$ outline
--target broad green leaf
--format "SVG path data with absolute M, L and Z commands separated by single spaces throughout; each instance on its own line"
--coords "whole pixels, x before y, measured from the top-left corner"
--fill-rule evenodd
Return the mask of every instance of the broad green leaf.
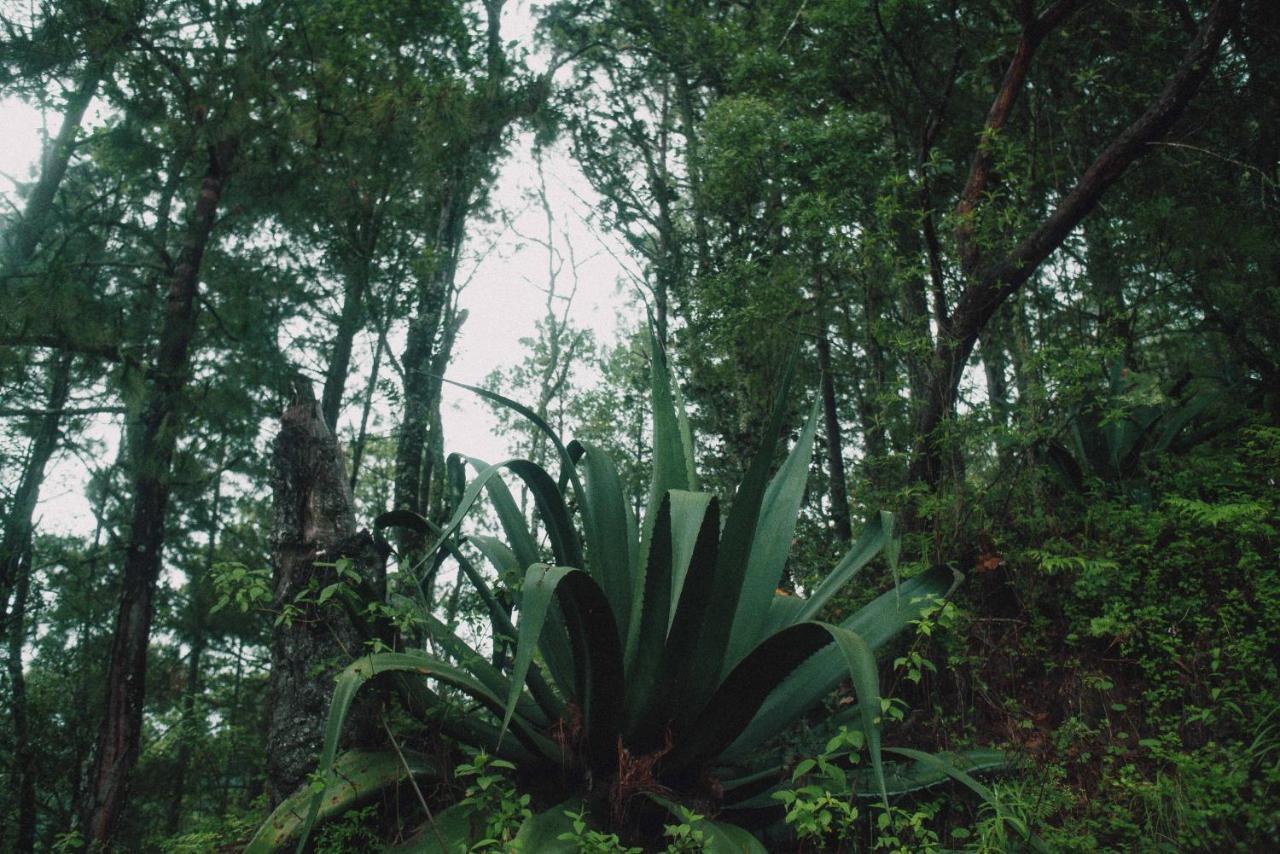
M 770 694 L 745 730 L 722 754 L 723 761 L 734 761 L 750 753 L 795 722 L 832 692 L 848 674 L 840 653 L 833 645 L 818 652 L 794 671 Z M 874 652 L 922 614 L 930 605 L 946 596 L 961 576 L 946 567 L 939 567 L 909 579 L 878 597 L 842 623 L 841 627 L 855 631 Z
M 676 564 L 678 590 L 674 612 L 668 622 L 663 622 L 663 608 L 656 607 L 652 625 L 655 638 L 666 631 L 666 640 L 656 640 L 660 661 L 657 681 L 647 699 L 637 694 L 628 728 L 631 745 L 642 752 L 657 749 L 669 728 L 681 726 L 678 716 L 693 717 L 697 710 L 691 707 L 684 680 L 690 679 L 693 658 L 699 655 L 698 640 L 709 609 L 713 608 L 712 587 L 716 578 L 716 558 L 719 545 L 719 502 L 708 494 L 676 491 L 667 494 L 671 505 L 672 559 Z M 650 648 L 645 644 L 643 656 L 637 656 L 636 666 L 649 665 Z M 627 681 L 640 681 L 629 676 Z
M 936 773 L 943 774 L 961 783 L 999 811 L 999 800 L 991 790 L 953 763 L 940 756 L 909 748 L 886 748 L 886 751 L 912 759 L 922 766 Z M 1036 852 L 1048 852 L 1047 846 L 1034 835 L 1023 821 L 1013 816 L 1004 815 L 1005 820 L 1019 829 L 1027 842 Z
M 568 450 L 554 430 L 532 409 L 514 400 L 496 392 L 442 378 L 446 382 L 457 387 L 462 388 L 514 411 L 532 423 L 550 439 L 557 451 L 563 469 L 567 474 L 568 479 L 573 482 L 575 493 L 581 499 L 583 492 L 577 477 L 574 465 Z
M 621 481 L 612 460 L 596 446 L 584 441 L 571 444 L 581 448 L 585 477 L 585 495 L 579 509 L 582 513 L 587 552 L 587 569 L 603 588 L 618 620 L 622 639 L 626 639 L 631 613 L 632 581 L 631 574 L 634 521 L 629 521 L 630 507 L 623 492 Z
M 690 652 L 699 614 L 705 609 L 718 535 L 718 510 L 716 501 L 708 494 L 674 490 L 665 495 L 660 506 L 646 578 L 645 605 L 629 651 L 634 653 L 627 665 L 628 716 L 626 727 L 632 733 L 643 731 L 651 735 L 659 724 L 655 717 L 672 703 L 673 677 Z M 693 579 L 685 595 L 692 568 Z M 685 615 L 677 628 L 682 609 Z
M 515 556 L 521 578 L 529 566 L 540 560 L 537 542 L 504 480 L 500 477 L 494 477 L 486 483 L 485 488 L 510 547 Z M 490 468 L 488 464 L 476 457 L 469 457 L 468 462 L 476 469 L 477 474 Z
M 586 722 L 589 751 L 594 759 L 608 753 L 617 734 L 623 693 L 622 650 L 607 599 L 594 580 L 582 569 L 535 564 L 528 571 L 523 591 L 516 652 L 511 678 L 511 686 L 502 726 L 504 730 L 515 712 L 521 688 L 527 675 L 554 596 L 558 590 L 573 652 L 575 674 L 573 700 L 579 704 Z
M 687 451 L 678 416 L 665 352 L 651 329 L 650 333 L 651 353 L 651 387 L 653 414 L 653 482 L 651 497 L 654 501 L 671 489 L 691 490 L 693 486 L 693 461 Z
M 697 643 L 698 655 L 690 660 L 686 676 L 680 680 L 689 709 L 700 709 L 715 690 L 723 673 L 733 621 L 736 615 L 775 450 L 782 431 L 796 359 L 794 354 L 787 364 L 771 417 L 765 428 L 764 441 L 736 493 L 722 532 L 711 594 L 712 606 L 705 611 Z
M 694 829 L 702 832 L 711 854 L 767 854 L 767 850 L 750 832 L 743 828 L 726 822 L 713 821 L 704 817 L 699 817 L 689 824 Z M 663 797 L 650 794 L 651 800 L 665 808 L 672 817 L 675 823 L 685 823 L 685 818 L 677 804 Z
M 558 805 L 533 815 L 523 822 L 509 850 L 513 854 L 578 854 L 578 846 L 571 840 L 560 840 L 560 835 L 573 832 L 572 819 L 565 813 L 576 812 L 581 806 L 573 801 L 566 801 Z
M 477 819 L 473 804 L 456 804 L 434 814 L 412 839 L 400 845 L 387 849 L 387 854 L 468 854 L 471 850 Z
M 830 624 L 810 622 L 790 627 L 774 635 L 754 648 L 730 674 L 712 697 L 705 710 L 674 750 L 669 760 L 670 767 L 677 769 L 712 759 L 738 738 L 770 692 L 812 654 L 832 642 L 844 663 L 843 674 L 851 678 L 857 696 L 870 757 L 883 793 L 884 789 L 878 724 L 880 701 L 876 663 L 870 648 L 855 631 Z
M 864 527 L 858 539 L 837 565 L 833 568 L 805 602 L 804 606 L 797 615 L 796 620 L 801 621 L 815 619 L 830 600 L 854 578 L 869 562 L 892 542 L 893 515 L 886 512 L 882 512 Z
M 990 749 L 972 749 L 967 751 L 926 754 L 931 760 L 922 761 L 917 759 L 909 763 L 897 762 L 886 763 L 885 776 L 889 794 L 895 796 L 934 787 L 949 779 L 958 779 L 955 774 L 970 775 L 983 772 L 1005 770 L 1012 766 L 1009 755 L 1001 751 Z M 862 785 L 856 787 L 861 795 L 864 791 L 871 797 L 871 780 L 865 769 L 859 769 L 855 780 L 862 779 Z M 883 752 L 909 756 L 907 749 L 886 747 Z
M 410 774 L 418 778 L 439 776 L 439 772 L 427 758 L 411 752 L 405 752 L 404 761 L 394 752 L 351 751 L 342 755 L 334 763 L 334 777 L 329 781 L 321 795 L 321 806 L 316 819 L 322 821 L 368 802 L 387 788 L 406 780 Z M 246 854 L 263 854 L 274 851 L 294 837 L 300 830 L 313 795 L 309 787 L 305 786 L 281 803 L 261 827 L 245 849 Z
M 505 711 L 504 701 L 468 673 L 436 658 L 422 653 L 377 653 L 359 658 L 338 675 L 325 728 L 323 747 L 318 765 L 318 772 L 327 780 L 333 769 L 338 742 L 350 707 L 360 687 L 377 674 L 400 672 L 413 673 L 451 685 L 484 705 L 497 715 Z M 559 751 L 555 745 L 532 728 L 514 711 L 518 698 L 510 698 L 512 711 L 507 720 L 517 738 L 533 751 L 547 757 L 555 757 Z M 311 798 L 306 820 L 303 824 L 298 849 L 299 854 L 304 851 L 309 834 L 320 813 L 323 793 L 318 793 Z
M 886 808 L 888 804 L 880 741 L 880 729 L 878 723 L 881 710 L 877 667 L 873 653 L 862 637 L 852 630 L 824 623 L 824 627 L 829 631 L 844 659 L 853 684 L 862 720 L 862 728 L 877 785 Z
M 805 492 L 819 412 L 820 400 L 815 402 L 797 442 L 766 490 L 758 523 L 756 527 L 732 629 L 728 655 L 725 661 L 725 673 L 763 638 L 770 603 L 780 583 L 794 536 L 796 523 Z
M 622 648 L 609 602 L 596 581 L 583 571 L 576 570 L 567 574 L 559 584 L 558 593 L 573 649 L 577 689 L 576 694 L 586 726 L 585 745 L 588 763 L 596 774 L 604 776 L 615 766 L 617 755 L 616 747 L 621 724 L 625 687 Z
M 668 492 L 662 498 L 657 510 L 644 576 L 646 583 L 640 607 L 626 646 L 624 660 L 627 699 L 624 727 L 631 732 L 648 708 L 654 694 L 662 663 L 662 656 L 657 651 L 663 649 L 670 624 L 672 568 L 671 563 L 673 558 L 671 517 L 673 492 Z

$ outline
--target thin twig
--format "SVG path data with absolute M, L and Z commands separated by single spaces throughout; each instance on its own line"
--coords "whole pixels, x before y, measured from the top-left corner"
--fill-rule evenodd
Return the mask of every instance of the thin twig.
M 386 721 L 385 714 L 380 712 L 380 718 L 383 726 L 400 761 L 406 772 L 409 781 L 427 817 L 428 822 L 440 846 L 441 851 L 448 854 L 449 848 L 434 820 L 433 815 L 421 790 L 414 778 L 412 770 L 409 766 L 393 733 Z

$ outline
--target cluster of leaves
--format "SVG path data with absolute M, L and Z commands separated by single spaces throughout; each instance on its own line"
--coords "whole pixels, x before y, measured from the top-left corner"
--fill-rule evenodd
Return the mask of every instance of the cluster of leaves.
M 884 763 L 879 739 L 883 714 L 874 651 L 934 608 L 957 579 L 944 567 L 904 580 L 837 625 L 816 620 L 831 598 L 882 551 L 896 565 L 892 515 L 877 515 L 848 553 L 807 598 L 777 593 L 801 502 L 816 429 L 816 406 L 776 476 L 767 477 L 788 406 L 785 382 L 760 451 L 721 526 L 717 499 L 698 491 L 689 430 L 656 340 L 652 352 L 654 468 L 647 514 L 635 520 L 611 460 L 589 444 L 564 445 L 535 413 L 493 393 L 480 391 L 531 418 L 554 444 L 564 468 L 559 479 L 523 459 L 479 468 L 453 517 L 442 530 L 408 512 L 385 513 L 378 526 L 409 525 L 437 536 L 437 548 L 450 554 L 485 602 L 494 639 L 514 640 L 514 656 L 491 662 L 424 612 L 433 639 L 453 660 L 421 652 L 381 652 L 359 658 L 340 675 L 328 722 L 316 792 L 303 792 L 277 810 L 250 848 L 264 850 L 288 837 L 301 800 L 308 802 L 302 840 L 323 812 L 333 814 L 345 773 L 334 777 L 339 735 L 360 687 L 379 674 L 392 674 L 411 708 L 433 708 L 454 701 L 426 686 L 429 681 L 470 698 L 489 713 L 444 720 L 446 734 L 483 752 L 484 762 L 470 764 L 468 793 L 433 824 L 460 827 L 459 844 L 493 843 L 566 832 L 565 813 L 584 808 L 601 818 L 662 807 L 679 817 L 679 804 L 668 797 L 708 799 L 705 780 L 715 779 L 715 805 L 750 812 L 785 774 L 785 760 L 767 748 L 771 741 L 821 702 L 843 679 L 852 679 L 858 701 L 832 723 L 853 726 L 870 759 L 857 795 L 880 800 L 952 777 L 978 785 L 951 761 L 896 748 L 909 763 Z M 481 536 L 469 538 L 502 578 L 524 577 L 519 588 L 492 590 L 453 539 L 456 531 L 482 493 L 488 493 L 508 541 Z M 504 468 L 519 476 L 535 499 L 556 564 L 540 563 L 540 549 L 499 474 Z M 494 769 L 509 767 L 542 779 L 564 781 L 548 799 L 556 806 L 535 814 L 527 796 L 509 797 Z M 747 832 L 724 821 L 686 822 L 716 844 L 760 846 Z M 409 770 L 386 757 L 363 757 L 356 769 L 391 783 Z M 508 596 L 520 613 L 517 627 L 501 602 Z M 582 534 L 571 521 L 570 496 L 582 521 Z

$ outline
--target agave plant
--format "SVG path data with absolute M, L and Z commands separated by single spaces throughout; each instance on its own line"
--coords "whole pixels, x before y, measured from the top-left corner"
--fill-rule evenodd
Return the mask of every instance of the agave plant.
M 778 589 L 801 505 L 817 427 L 816 405 L 777 474 L 769 476 L 784 418 L 790 368 L 764 436 L 765 441 L 723 516 L 719 500 L 699 490 L 690 430 L 656 341 L 652 358 L 653 472 L 647 510 L 639 521 L 629 506 L 614 465 L 600 449 L 584 441 L 564 445 L 535 413 L 493 392 L 472 389 L 531 418 L 553 440 L 562 466 L 558 478 L 530 461 L 512 460 L 493 466 L 469 459 L 476 470 L 452 519 L 440 530 L 416 515 L 397 511 L 378 518 L 377 527 L 408 526 L 436 536 L 435 552 L 451 554 L 486 606 L 495 642 L 513 642 L 515 654 L 487 659 L 427 612 L 423 615 L 441 655 L 416 650 L 363 655 L 339 676 L 319 765 L 329 788 L 300 793 L 277 810 L 250 847 L 267 851 L 301 830 L 300 851 L 316 818 L 369 793 L 374 781 L 387 786 L 431 770 L 388 753 L 337 758 L 338 736 L 357 690 L 375 676 L 387 672 L 417 708 L 456 706 L 460 695 L 475 702 L 480 712 L 441 717 L 450 737 L 509 760 L 529 778 L 550 782 L 554 807 L 530 818 L 517 840 L 523 850 L 551 850 L 567 806 L 616 816 L 634 806 L 673 805 L 682 799 L 732 815 L 734 809 L 768 803 L 768 790 L 783 778 L 786 757 L 770 744 L 795 723 L 815 712 L 844 680 L 851 680 L 857 703 L 825 723 L 861 728 L 870 758 L 857 793 L 880 800 L 952 777 L 977 786 L 956 764 L 913 751 L 893 751 L 911 761 L 888 763 L 882 757 L 876 652 L 953 588 L 960 576 L 944 567 L 904 580 L 838 624 L 821 620 L 826 605 L 879 554 L 897 571 L 893 515 L 883 511 L 866 526 L 848 553 L 807 596 L 779 594 Z M 499 586 L 492 586 L 459 548 L 458 527 L 483 494 L 488 494 L 506 539 L 472 535 L 468 540 L 497 570 Z M 436 818 L 422 850 L 468 850 L 470 825 L 455 806 Z M 545 563 L 537 540 L 500 475 L 506 471 L 520 479 L 534 498 L 553 560 Z M 726 821 L 699 822 L 715 850 L 764 850 L 747 831 Z M 343 763 L 365 774 L 361 787 L 336 779 L 331 771 Z M 514 624 L 503 600 L 513 603 L 519 618 Z M 522 579 L 503 590 L 503 578 Z
M 1125 493 L 1142 505 L 1150 503 L 1150 492 L 1142 481 L 1144 459 L 1168 452 L 1184 452 L 1209 438 L 1234 420 L 1232 416 L 1213 412 L 1226 396 L 1224 390 L 1202 391 L 1180 400 L 1171 400 L 1154 388 L 1146 388 L 1146 395 L 1120 361 L 1112 361 L 1107 370 L 1107 401 L 1130 404 L 1117 413 L 1106 413 L 1096 402 L 1072 412 L 1064 441 L 1051 441 L 1047 448 L 1049 462 L 1064 483 L 1077 492 L 1085 492 L 1090 478 Z M 1196 431 L 1189 428 L 1206 413 L 1216 416 Z

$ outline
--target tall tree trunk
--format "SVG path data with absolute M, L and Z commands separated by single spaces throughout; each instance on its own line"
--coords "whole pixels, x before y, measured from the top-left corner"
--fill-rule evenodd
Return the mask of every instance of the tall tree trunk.
M 358 477 L 367 438 L 367 429 L 378 378 L 386 337 L 379 333 L 375 346 L 372 363 L 363 401 L 360 423 L 352 450 L 352 461 L 349 482 L 349 487 L 352 493 L 356 492 Z
M 366 531 L 358 531 L 341 448 L 325 423 L 307 380 L 299 376 L 295 382 L 295 398 L 283 414 L 272 454 L 273 524 L 272 540 L 274 608 L 279 612 L 314 583 L 321 587 L 339 580 L 331 563 L 346 557 L 380 595 L 385 595 L 385 552 Z M 365 650 L 365 640 L 335 598 L 324 605 L 305 605 L 295 619 L 279 623 L 272 629 L 269 704 L 267 783 L 269 801 L 273 807 L 293 793 L 314 768 L 323 740 L 323 725 L 334 687 L 334 675 Z M 348 720 L 348 740 L 358 744 L 370 743 L 374 737 L 373 721 L 361 706 Z
M 443 377 L 450 361 L 458 332 L 468 316 L 468 311 L 454 308 L 449 311 L 444 321 L 440 340 L 433 358 L 432 383 L 429 396 L 428 409 L 431 418 L 425 453 L 423 482 L 429 492 L 425 504 L 426 515 L 439 525 L 444 525 L 453 511 L 452 502 L 459 496 L 450 496 L 445 463 L 443 426 L 440 412 L 443 388 Z
M 817 344 L 818 360 L 821 373 L 821 387 L 829 480 L 829 496 L 831 503 L 831 512 L 836 534 L 842 542 L 851 541 L 852 533 L 842 443 L 834 381 L 831 364 L 829 334 L 824 320 L 820 326 Z
M 428 508 L 429 482 L 423 479 L 432 414 L 432 406 L 436 396 L 436 353 L 442 334 L 463 236 L 463 228 L 469 204 L 470 190 L 463 175 L 457 175 L 442 200 L 435 244 L 437 265 L 426 280 L 418 282 L 418 305 L 409 325 L 403 357 L 403 412 L 398 438 L 395 464 L 393 504 L 395 508 L 423 514 Z M 407 531 L 400 539 L 400 560 L 413 565 L 420 556 L 422 537 Z
M 179 434 L 184 393 L 189 374 L 192 340 L 196 331 L 198 285 L 202 261 L 238 147 L 238 138 L 230 137 L 209 148 L 209 159 L 179 259 L 170 282 L 154 365 L 149 373 L 140 420 L 132 429 L 133 507 L 123 571 L 122 589 L 106 682 L 107 693 L 93 770 L 82 811 L 86 843 L 108 849 L 127 802 L 130 776 L 139 752 L 145 689 L 146 664 L 155 589 L 161 565 L 172 461 Z
M 203 688 L 201 676 L 202 657 L 207 644 L 207 622 L 209 601 L 206 591 L 209 574 L 215 561 L 222 500 L 222 483 L 225 461 L 225 449 L 220 449 L 209 520 L 207 549 L 203 566 L 193 567 L 188 579 L 189 648 L 186 678 L 183 692 L 181 733 L 174 777 L 171 784 L 167 826 L 170 835 L 178 834 L 181 826 L 187 779 L 195 743 L 203 728 L 198 718 L 198 700 Z
M 4 626 L 6 609 L 10 593 L 21 580 L 22 562 L 32 537 L 33 519 L 40 489 L 44 479 L 46 466 L 58 444 L 60 418 L 69 395 L 72 354 L 64 352 L 55 356 L 50 371 L 50 389 L 45 413 L 33 419 L 32 427 L 33 439 L 22 475 L 12 498 L 0 532 L 0 627 Z
M 57 356 L 51 369 L 51 385 L 45 414 L 34 420 L 34 438 L 23 474 L 13 498 L 11 510 L 5 521 L 0 548 L 0 625 L 4 624 L 3 617 L 10 587 L 13 591 L 12 611 L 9 617 L 8 669 L 11 685 L 11 710 L 14 728 L 14 750 L 12 760 L 13 802 L 17 808 L 18 819 L 14 843 L 16 852 L 34 851 L 36 827 L 35 783 L 38 766 L 31 742 L 22 654 L 27 635 L 26 608 L 30 589 L 32 566 L 33 517 L 46 466 L 57 444 L 62 410 L 69 396 L 71 355 L 63 352 Z
M 335 333 L 325 377 L 321 401 L 321 410 L 327 425 L 336 432 L 346 382 L 349 371 L 354 338 L 362 323 L 364 302 L 370 275 L 370 264 L 367 258 L 361 257 L 353 262 L 351 270 L 347 276 L 341 313 Z
M 815 289 L 817 296 L 817 321 L 818 325 L 816 346 L 821 388 L 829 485 L 829 499 L 831 503 L 831 516 L 837 536 L 843 543 L 852 540 L 852 532 L 839 415 L 831 355 L 831 349 L 827 316 L 825 286 L 820 249 L 814 252 L 815 278 Z
M 22 854 L 34 851 L 36 831 L 36 777 L 38 765 L 31 739 L 22 653 L 27 638 L 26 608 L 31 579 L 31 538 L 28 530 L 28 539 L 15 589 L 8 649 L 9 658 L 8 663 L 14 736 L 12 763 L 12 795 L 18 818 L 13 850 Z
M 0 270 L 0 283 L 17 274 L 33 258 L 47 228 L 55 197 L 65 175 L 75 148 L 75 138 L 80 128 L 86 111 L 105 73 L 105 67 L 100 61 L 90 61 L 75 89 L 68 98 L 59 132 L 43 158 L 40 175 L 20 217 L 10 229 Z

